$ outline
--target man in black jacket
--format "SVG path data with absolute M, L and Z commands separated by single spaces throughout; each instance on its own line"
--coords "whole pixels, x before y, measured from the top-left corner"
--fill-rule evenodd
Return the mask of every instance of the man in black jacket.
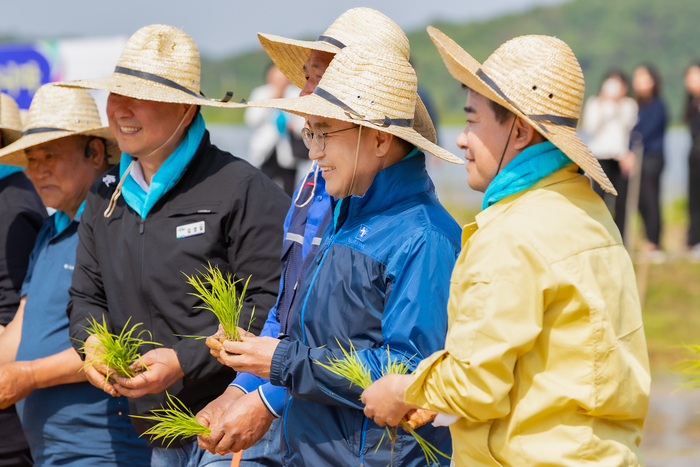
M 274 305 L 279 285 L 282 226 L 290 200 L 273 182 L 247 163 L 212 145 L 198 109 L 202 105 L 236 108 L 243 105 L 207 99 L 199 93 L 199 56 L 194 42 L 179 29 L 154 24 L 137 31 L 128 42 L 113 75 L 104 79 L 70 82 L 63 85 L 110 90 L 107 108 L 109 123 L 123 153 L 120 165 L 113 168 L 91 189 L 84 212 L 68 311 L 77 348 L 95 341 L 86 331 L 87 319 L 106 317 L 110 330 L 119 334 L 131 317 L 130 325 L 140 323 L 162 347 L 142 346 L 143 372 L 130 379 L 113 376 L 108 383 L 105 368 L 93 367 L 86 370 L 89 381 L 111 394 L 129 396 L 132 415 L 145 415 L 164 404 L 166 389 L 195 413 L 224 391 L 235 374 L 212 358 L 204 342 L 186 336 L 215 334 L 218 322 L 213 314 L 195 307 L 202 304 L 182 274 L 195 275 L 209 264 L 249 282 L 240 321 L 248 323 L 254 308 L 257 319 L 253 321 L 251 331 L 258 333 L 270 308 Z M 154 447 L 151 465 L 230 465 L 231 456 L 214 456 L 199 448 L 192 438 L 173 443 L 169 449 Z M 134 418 L 134 426 L 143 433 L 152 423 Z M 93 356 L 88 350 L 86 360 Z

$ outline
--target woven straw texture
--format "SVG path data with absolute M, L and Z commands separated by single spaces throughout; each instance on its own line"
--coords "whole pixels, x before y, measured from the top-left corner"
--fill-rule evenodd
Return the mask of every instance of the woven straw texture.
M 405 34 L 398 25 L 377 10 L 361 7 L 351 9 L 342 14 L 322 35 L 347 46 L 356 45 L 382 50 L 393 48 L 408 60 L 410 56 L 410 44 Z M 324 41 L 306 41 L 290 39 L 274 35 L 259 33 L 258 36 L 262 46 L 279 69 L 293 84 L 300 88 L 304 87 L 306 80 L 303 68 L 312 50 L 317 50 L 337 54 L 341 47 Z M 422 101 L 417 98 L 414 129 L 430 141 L 436 144 L 437 138 L 434 125 Z
M 2 140 L 0 143 L 0 147 L 9 145 L 18 139 L 22 136 L 22 126 L 18 106 L 14 99 L 10 96 L 4 93 L 0 93 L 0 133 L 2 136 Z
M 472 57 L 454 41 L 437 29 L 429 26 L 428 33 L 438 49 L 448 69 L 454 78 L 480 94 L 510 110 L 533 126 L 540 134 L 553 143 L 608 192 L 617 194 L 595 157 L 577 135 L 575 128 L 544 120 L 535 121 L 529 116 L 546 115 L 576 119 L 580 116 L 584 93 L 584 77 L 577 59 L 567 44 L 556 38 L 548 36 L 523 36 L 515 38 L 501 45 L 482 65 Z M 491 85 L 486 83 L 477 73 L 484 74 L 492 80 L 506 98 L 499 94 Z
M 274 99 L 250 102 L 248 106 L 275 108 L 304 116 L 315 115 L 357 124 L 389 133 L 401 138 L 442 159 L 457 164 L 463 164 L 462 160 L 423 137 L 411 127 L 392 125 L 384 127 L 380 124 L 386 117 L 393 119 L 410 119 L 414 117 L 417 94 L 417 81 L 415 73 L 405 56 L 385 49 L 381 51 L 357 45 L 346 47 L 339 52 L 329 66 L 318 85 L 316 92 L 324 92 L 329 93 L 355 112 L 354 113 L 316 94 L 292 99 Z
M 162 25 L 151 25 L 140 29 L 129 39 L 116 67 L 131 70 L 137 73 L 146 73 L 173 82 L 185 90 L 153 80 L 116 71 L 110 76 L 105 78 L 57 83 L 63 86 L 98 89 L 138 99 L 162 102 L 189 104 L 229 108 L 243 108 L 245 104 L 208 99 L 200 95 L 200 82 L 201 72 L 198 48 L 192 39 L 182 31 L 174 27 Z
M 105 140 L 110 163 L 118 163 L 121 154 L 115 139 L 107 127 L 102 126 L 98 110 L 92 97 L 86 90 L 61 87 L 50 84 L 46 84 L 38 89 L 33 99 L 25 119 L 23 130 L 26 134 L 13 143 L 0 150 L 0 163 L 22 166 L 26 166 L 25 149 L 68 136 L 82 135 L 99 137 Z M 51 131 L 31 132 L 39 129 L 48 129 Z

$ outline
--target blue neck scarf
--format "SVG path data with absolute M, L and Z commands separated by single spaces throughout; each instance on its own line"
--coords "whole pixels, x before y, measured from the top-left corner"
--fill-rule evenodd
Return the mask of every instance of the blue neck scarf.
M 205 133 L 205 121 L 199 113 L 192 123 L 184 139 L 171 155 L 167 158 L 152 177 L 148 192 L 144 191 L 129 174 L 122 187 L 122 196 L 127 204 L 139 214 L 141 218 L 145 219 L 149 211 L 155 204 L 181 177 L 197 150 Z M 120 163 L 120 177 L 124 177 L 124 173 L 131 162 L 132 156 L 126 153 L 122 153 Z
M 501 171 L 492 181 L 485 192 L 482 204 L 482 209 L 486 209 L 500 200 L 510 195 L 529 188 L 543 178 L 573 162 L 564 153 L 551 142 L 547 141 L 526 148 L 511 161 Z
M 0 181 L 8 176 L 18 172 L 21 172 L 23 169 L 23 167 L 8 165 L 0 164 Z
M 60 234 L 64 230 L 70 225 L 71 221 L 70 217 L 65 212 L 61 211 L 56 211 L 53 216 L 54 224 L 56 231 L 56 235 Z M 80 216 L 84 209 L 86 201 L 84 200 L 79 207 L 77 212 L 73 220 L 79 221 Z

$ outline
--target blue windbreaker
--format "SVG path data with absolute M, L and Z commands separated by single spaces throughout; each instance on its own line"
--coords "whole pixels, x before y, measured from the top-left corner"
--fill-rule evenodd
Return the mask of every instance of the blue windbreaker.
M 387 466 L 390 459 L 390 444 L 386 439 L 375 454 L 375 449 L 386 431 L 364 416 L 360 396 L 362 389 L 321 367 L 315 361 L 326 363 L 332 354 L 341 355 L 336 338 L 346 350 L 351 341 L 374 380 L 379 378 L 391 352 L 393 358 L 404 359 L 413 368 L 425 357 L 443 348 L 447 327 L 446 311 L 451 273 L 460 249 L 460 228 L 440 204 L 430 186 L 424 155 L 420 153 L 380 171 L 364 196 L 345 198 L 326 232 L 317 256 L 307 273 L 301 287 L 288 337 L 280 342 L 273 357 L 270 380 L 272 384 L 286 387 L 288 395 L 283 415 L 285 424 L 282 445 L 286 466 L 354 465 Z M 411 436 L 400 429 L 394 449 L 394 465 L 409 466 L 426 465 L 422 452 Z M 451 454 L 450 430 L 429 424 L 417 430 L 425 439 L 446 454 Z M 442 459 L 443 465 L 449 465 L 449 460 Z

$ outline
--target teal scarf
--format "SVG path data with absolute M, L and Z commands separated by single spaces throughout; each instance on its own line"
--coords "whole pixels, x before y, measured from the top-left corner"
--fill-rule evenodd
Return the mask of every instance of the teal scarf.
M 482 204 L 482 209 L 486 209 L 500 200 L 510 195 L 529 188 L 543 178 L 573 162 L 564 153 L 551 142 L 547 141 L 529 147 L 522 151 L 509 163 L 500 172 L 492 181 L 485 192 Z
M 56 229 L 56 235 L 60 234 L 64 230 L 70 225 L 71 221 L 70 217 L 65 212 L 61 211 L 56 211 L 53 217 L 54 221 L 54 225 Z M 84 209 L 86 201 L 84 200 L 79 207 L 74 220 L 79 220 L 80 216 Z
M 8 176 L 18 172 L 21 172 L 23 169 L 23 167 L 8 165 L 0 164 L 0 181 Z
M 205 133 L 205 121 L 199 113 L 192 123 L 184 139 L 171 155 L 167 158 L 152 177 L 148 192 L 144 191 L 129 174 L 122 187 L 122 195 L 126 203 L 144 219 L 155 204 L 181 177 L 197 150 Z M 120 163 L 120 177 L 124 177 L 124 173 L 132 160 L 132 156 L 126 153 L 122 153 Z

